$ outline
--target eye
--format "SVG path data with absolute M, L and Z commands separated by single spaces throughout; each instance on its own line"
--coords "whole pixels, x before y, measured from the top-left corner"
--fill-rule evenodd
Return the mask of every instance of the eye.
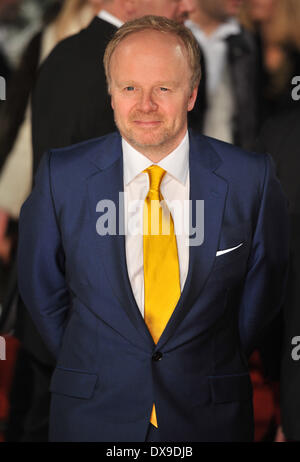
M 160 90 L 163 92 L 167 92 L 168 90 L 168 88 L 164 87 L 160 87 Z
M 135 87 L 131 86 L 127 86 L 126 88 L 125 86 L 125 91 L 129 91 L 128 92 L 134 91 Z

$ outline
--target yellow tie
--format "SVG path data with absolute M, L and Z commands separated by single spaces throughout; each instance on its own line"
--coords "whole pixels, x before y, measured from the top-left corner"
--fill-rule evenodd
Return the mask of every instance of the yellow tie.
M 149 174 L 150 186 L 148 194 L 145 200 L 143 230 L 144 235 L 143 240 L 144 268 L 145 300 L 145 307 L 144 318 L 155 343 L 157 343 L 171 316 L 180 296 L 180 279 L 176 237 L 174 231 L 174 225 L 172 217 L 165 205 L 161 206 L 160 202 L 163 198 L 160 192 L 160 185 L 164 175 L 166 172 L 161 167 L 153 165 L 144 171 Z M 154 426 L 158 427 L 154 403 L 150 420 Z

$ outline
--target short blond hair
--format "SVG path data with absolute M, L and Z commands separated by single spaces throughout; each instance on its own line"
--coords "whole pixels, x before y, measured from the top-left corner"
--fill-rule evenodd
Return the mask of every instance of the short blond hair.
M 179 24 L 172 20 L 158 16 L 149 15 L 129 21 L 120 27 L 108 44 L 106 48 L 103 60 L 109 93 L 110 91 L 110 82 L 111 84 L 110 67 L 111 59 L 114 52 L 118 46 L 124 39 L 130 35 L 148 30 L 152 30 L 167 34 L 171 34 L 177 37 L 182 43 L 187 53 L 189 65 L 192 73 L 191 82 L 191 89 L 193 89 L 199 84 L 201 77 L 201 68 L 200 64 L 201 54 L 199 46 L 191 31 L 183 25 Z

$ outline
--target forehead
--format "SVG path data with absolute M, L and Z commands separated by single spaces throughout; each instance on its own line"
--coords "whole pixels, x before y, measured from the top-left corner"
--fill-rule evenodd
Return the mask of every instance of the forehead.
M 165 60 L 170 65 L 171 62 L 188 66 L 187 53 L 184 45 L 180 38 L 171 33 L 166 33 L 154 30 L 147 30 L 133 33 L 123 39 L 117 46 L 111 58 L 112 67 L 118 68 L 120 64 L 130 65 L 137 61 L 152 64 Z

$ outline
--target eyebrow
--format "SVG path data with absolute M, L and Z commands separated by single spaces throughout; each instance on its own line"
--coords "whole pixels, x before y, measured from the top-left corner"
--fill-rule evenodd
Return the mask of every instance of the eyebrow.
M 157 81 L 156 83 L 155 81 L 153 86 L 169 87 L 168 86 L 178 87 L 179 83 L 175 81 Z M 138 82 L 130 81 L 120 81 L 122 82 L 117 82 L 117 86 L 120 87 L 135 86 L 139 86 L 139 84 Z

